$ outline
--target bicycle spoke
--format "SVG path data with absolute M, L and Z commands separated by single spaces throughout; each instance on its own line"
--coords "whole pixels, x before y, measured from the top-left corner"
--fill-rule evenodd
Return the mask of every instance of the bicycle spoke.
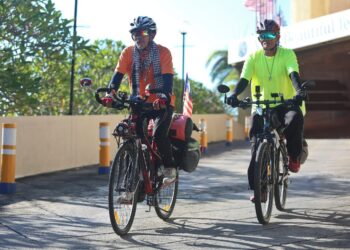
M 284 156 L 285 152 L 282 148 L 285 145 L 283 144 L 282 143 L 282 147 L 279 148 L 276 153 L 276 171 L 278 180 L 276 180 L 274 192 L 276 208 L 282 212 L 285 208 L 286 200 L 287 196 L 288 180 L 288 175 L 289 177 L 287 166 L 285 161 L 286 157 Z
M 118 151 L 112 165 L 109 184 L 109 208 L 111 224 L 115 232 L 120 235 L 126 234 L 130 229 L 135 215 L 137 202 L 138 190 L 135 186 L 135 183 L 138 179 L 138 170 L 136 162 L 136 156 L 135 151 L 133 148 L 133 144 L 124 144 Z
M 162 185 L 155 196 L 155 210 L 157 214 L 161 219 L 166 220 L 170 217 L 174 209 L 176 201 L 178 188 L 178 176 L 175 181 L 171 183 L 166 185 Z
M 268 142 L 264 142 L 259 145 L 257 153 L 256 164 L 254 171 L 254 175 L 255 185 L 254 189 L 255 203 L 255 208 L 258 220 L 262 224 L 267 224 L 269 221 L 271 215 L 272 209 L 273 188 L 272 171 L 273 171 L 271 163 L 270 150 Z

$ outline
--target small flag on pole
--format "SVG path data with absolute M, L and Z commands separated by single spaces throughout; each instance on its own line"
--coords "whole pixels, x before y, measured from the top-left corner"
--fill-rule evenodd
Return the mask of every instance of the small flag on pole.
M 191 92 L 189 79 L 188 78 L 188 74 L 186 74 L 185 86 L 184 87 L 183 104 L 183 115 L 190 117 L 192 116 L 192 111 L 193 107 L 192 100 Z
M 268 13 L 273 14 L 274 2 L 273 0 L 245 0 L 244 2 L 244 6 L 249 10 L 253 11 L 258 12 L 261 14 L 266 14 Z

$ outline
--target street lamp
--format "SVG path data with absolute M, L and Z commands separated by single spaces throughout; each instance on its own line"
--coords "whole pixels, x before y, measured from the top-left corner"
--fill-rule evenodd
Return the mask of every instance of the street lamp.
M 185 81 L 184 77 L 185 71 L 184 73 L 185 69 L 185 37 L 187 33 L 185 31 L 181 31 L 182 37 L 182 84 L 181 101 L 181 114 L 183 110 L 183 99 L 184 93 Z
M 73 35 L 72 42 L 72 53 L 71 72 L 70 91 L 70 96 L 69 111 L 68 115 L 73 115 L 73 100 L 74 80 L 75 62 L 75 57 L 76 43 L 76 39 L 77 31 L 76 33 L 77 23 L 77 14 L 78 0 L 75 0 L 74 17 Z

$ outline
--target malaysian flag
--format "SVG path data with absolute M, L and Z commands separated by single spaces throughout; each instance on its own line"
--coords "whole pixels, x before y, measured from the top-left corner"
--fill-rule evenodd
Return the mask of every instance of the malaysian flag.
M 188 75 L 186 74 L 185 86 L 184 87 L 183 104 L 183 115 L 190 117 L 192 116 L 192 108 L 193 108 L 191 92 L 189 78 L 188 80 Z

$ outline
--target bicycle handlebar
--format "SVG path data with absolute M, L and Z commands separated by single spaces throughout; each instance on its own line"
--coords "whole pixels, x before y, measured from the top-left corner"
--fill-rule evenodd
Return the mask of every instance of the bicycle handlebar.
M 285 100 L 282 94 L 274 93 L 271 94 L 272 98 L 274 98 L 274 100 L 260 100 L 261 95 L 260 90 L 260 86 L 256 86 L 256 95 L 255 95 L 257 99 L 256 101 L 251 101 L 250 97 L 240 101 L 238 107 L 245 108 L 254 104 L 260 106 L 260 105 L 264 105 L 268 106 L 272 104 L 279 104 L 296 105 L 297 101 L 294 99 L 289 99 Z M 301 89 L 302 91 L 306 91 L 310 88 L 315 86 L 315 82 L 313 81 L 307 81 L 302 84 Z M 227 103 L 226 93 L 229 92 L 229 88 L 227 86 L 223 85 L 219 85 L 218 87 L 218 91 L 225 94 L 225 101 L 223 102 Z M 280 100 L 275 99 L 280 96 Z M 306 98 L 307 96 L 307 92 L 305 97 Z
M 146 98 L 141 98 L 133 96 L 127 96 L 129 95 L 125 92 L 119 92 L 115 95 L 116 99 L 117 100 L 113 100 L 112 104 L 112 108 L 121 109 L 132 107 L 135 108 L 137 107 L 142 109 L 143 110 L 150 110 L 153 108 L 153 104 L 148 102 L 146 102 L 148 97 L 146 95 Z M 103 102 L 100 96 L 100 93 L 108 93 L 112 90 L 110 88 L 102 87 L 98 88 L 95 92 L 95 98 L 97 102 L 103 105 Z M 171 98 L 169 94 L 159 89 L 153 89 L 148 91 L 153 94 L 163 94 L 166 96 L 167 100 L 167 107 L 168 105 L 169 107 Z
M 109 91 L 110 90 L 109 88 L 105 88 L 101 87 L 102 88 L 98 88 L 95 92 L 95 98 L 98 103 L 103 104 L 102 99 L 100 97 L 99 93 L 103 93 L 101 92 L 105 93 Z
M 298 101 L 294 99 L 287 99 L 285 100 L 282 94 L 274 93 L 271 94 L 271 97 L 275 99 L 271 100 L 260 100 L 260 95 L 261 97 L 260 90 L 260 86 L 256 86 L 256 94 L 257 100 L 255 101 L 247 100 L 247 99 L 240 101 L 239 107 L 243 107 L 241 108 L 255 104 L 258 106 L 263 105 L 268 106 L 272 104 L 279 104 L 294 105 L 298 105 Z M 314 81 L 307 81 L 303 83 L 301 87 L 301 91 L 305 91 L 305 92 L 310 88 L 316 85 Z M 307 96 L 307 93 L 305 93 L 305 98 L 304 96 L 305 100 Z M 276 100 L 277 97 L 280 97 L 280 100 Z

